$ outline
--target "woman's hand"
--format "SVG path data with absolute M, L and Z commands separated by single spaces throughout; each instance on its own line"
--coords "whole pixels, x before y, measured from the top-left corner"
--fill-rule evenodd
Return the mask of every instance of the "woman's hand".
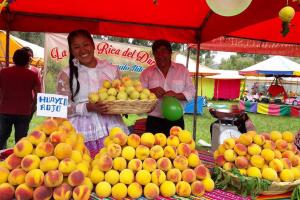
M 104 114 L 108 111 L 108 107 L 104 104 L 100 103 L 88 103 L 87 102 L 86 107 L 89 113 L 90 112 L 95 112 L 99 114 Z

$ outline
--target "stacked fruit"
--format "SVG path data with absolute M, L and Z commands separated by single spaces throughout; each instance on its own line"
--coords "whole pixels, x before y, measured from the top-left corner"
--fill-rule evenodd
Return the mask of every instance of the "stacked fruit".
M 93 188 L 93 184 L 87 176 L 89 173 L 89 168 L 91 159 L 89 153 L 84 144 L 84 139 L 82 135 L 77 133 L 69 121 L 58 119 L 47 119 L 26 137 L 23 138 L 14 146 L 13 153 L 0 163 L 0 199 L 36 199 L 42 200 L 43 199 L 70 199 L 73 195 L 73 199 L 79 199 L 81 200 L 88 199 Z
M 105 140 L 105 145 L 96 156 L 92 163 L 91 181 L 96 185 L 95 191 L 98 197 L 103 198 L 111 196 L 116 199 L 121 199 L 126 197 L 137 198 L 143 195 L 149 199 L 154 199 L 160 195 L 167 197 L 172 196 L 176 194 L 180 196 L 187 197 L 192 194 L 196 196 L 202 196 L 207 191 L 212 191 L 214 188 L 214 183 L 210 177 L 209 171 L 201 162 L 195 149 L 195 144 L 189 131 L 183 130 L 179 127 L 172 127 L 168 139 L 163 133 L 157 133 L 154 135 L 151 133 L 145 133 L 140 136 L 136 134 L 126 135 L 118 128 L 113 128 L 110 132 L 109 136 Z
M 121 80 L 117 79 L 114 80 L 110 82 L 111 81 L 105 80 L 102 85 L 102 87 L 97 91 L 99 92 L 94 92 L 89 94 L 89 100 L 91 103 L 95 103 L 100 101 L 109 100 L 107 101 L 118 100 L 151 100 L 156 99 L 156 98 L 155 94 L 150 92 L 147 88 L 143 88 L 140 81 L 136 80 L 132 80 L 128 77 L 123 77 Z
M 250 131 L 245 134 L 242 134 L 238 139 L 232 138 L 226 139 L 218 148 L 214 153 L 214 156 L 216 164 L 226 170 L 230 170 L 234 167 L 238 168 L 241 174 L 253 177 L 263 178 L 271 181 L 282 182 L 291 182 L 300 179 L 300 156 L 299 152 L 294 144 L 294 137 L 293 133 L 286 131 L 282 133 L 277 131 L 273 131 L 269 133 L 258 134 L 254 131 Z

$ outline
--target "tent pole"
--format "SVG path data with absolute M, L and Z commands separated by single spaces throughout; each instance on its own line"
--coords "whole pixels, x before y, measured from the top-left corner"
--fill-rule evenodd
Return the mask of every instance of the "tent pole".
M 189 63 L 190 51 L 190 47 L 187 48 L 188 52 L 187 50 L 187 55 L 186 66 L 188 70 Z
M 196 141 L 197 119 L 198 110 L 197 106 L 198 94 L 198 79 L 199 71 L 200 55 L 200 40 L 198 40 L 197 47 L 197 59 L 196 66 L 195 83 L 195 87 L 196 93 L 195 91 L 194 105 L 193 122 L 193 139 Z
M 10 13 L 9 12 L 5 13 L 7 14 L 6 23 L 6 50 L 5 57 L 6 67 L 10 66 L 9 65 L 9 54 L 10 38 L 10 15 L 9 17 Z

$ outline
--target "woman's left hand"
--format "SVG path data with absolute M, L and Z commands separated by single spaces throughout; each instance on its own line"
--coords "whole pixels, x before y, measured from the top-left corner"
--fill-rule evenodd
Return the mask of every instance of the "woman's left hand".
M 87 103 L 87 105 L 86 106 L 88 111 L 91 112 L 95 112 L 99 114 L 102 114 L 107 112 L 108 111 L 108 107 L 105 104 L 101 103 Z

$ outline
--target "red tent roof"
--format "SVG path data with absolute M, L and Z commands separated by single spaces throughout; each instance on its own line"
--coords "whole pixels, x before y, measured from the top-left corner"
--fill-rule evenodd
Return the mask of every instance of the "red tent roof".
M 272 0 L 253 0 L 249 7 L 241 14 L 233 17 L 223 17 L 211 12 L 207 5 L 205 0 L 159 0 L 156 6 L 152 0 L 116 0 L 112 1 L 104 0 L 91 0 L 87 1 L 77 0 L 16 0 L 10 6 L 10 10 L 13 15 L 10 27 L 11 30 L 22 31 L 45 32 L 67 32 L 79 28 L 85 28 L 95 34 L 148 39 L 152 40 L 164 38 L 176 42 L 192 43 L 208 41 L 222 35 L 251 38 L 280 42 L 295 43 L 300 43 L 300 28 L 295 25 L 289 34 L 284 38 L 280 35 L 281 23 L 278 17 L 279 10 L 286 5 L 286 1 Z M 5 19 L 7 18 L 3 10 L 0 17 L 0 29 L 6 29 Z M 292 24 L 300 24 L 300 16 L 297 12 Z M 289 2 L 298 12 L 299 10 L 298 4 Z

